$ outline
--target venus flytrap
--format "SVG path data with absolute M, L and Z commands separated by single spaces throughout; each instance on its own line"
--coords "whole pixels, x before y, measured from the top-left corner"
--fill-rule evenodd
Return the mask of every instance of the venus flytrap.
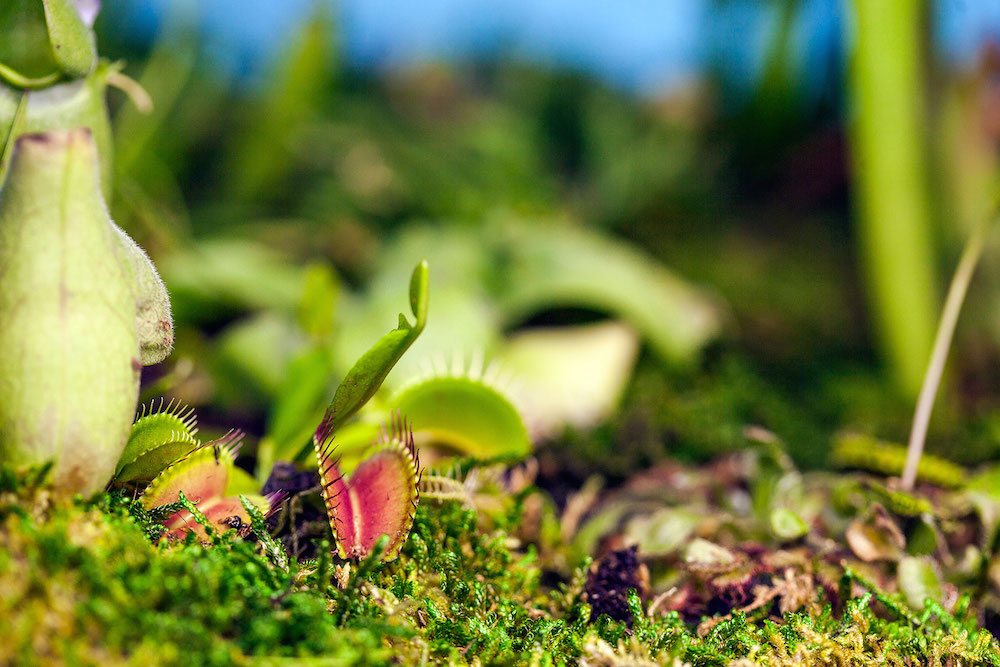
M 428 302 L 428 267 L 426 261 L 421 261 L 412 273 L 409 291 L 409 303 L 415 322 L 411 325 L 404 314 L 400 313 L 398 327 L 386 334 L 356 362 L 339 385 L 325 414 L 320 428 L 324 431 L 325 437 L 329 437 L 373 397 L 380 387 L 388 374 L 421 333 L 426 325 Z M 314 446 L 322 445 L 313 435 Z M 306 447 L 297 458 L 302 458 Z
M 192 511 L 187 510 L 175 512 L 164 520 L 168 539 L 176 539 L 191 531 L 206 541 L 209 537 L 203 522 L 222 531 L 233 528 L 242 534 L 250 528 L 252 519 L 239 496 L 226 495 L 243 437 L 242 431 L 231 431 L 219 439 L 205 444 L 169 466 L 153 479 L 140 498 L 143 508 L 147 510 L 178 502 L 181 492 L 205 518 L 204 522 L 195 521 Z M 278 492 L 263 496 L 242 496 L 264 514 L 275 511 L 284 495 Z
M 339 555 L 343 558 L 361 558 L 370 554 L 381 535 L 389 535 L 388 546 L 376 558 L 394 559 L 410 531 L 418 498 L 419 462 L 409 425 L 398 412 L 390 428 L 383 428 L 374 442 L 375 451 L 356 468 L 348 481 L 341 474 L 334 441 L 335 432 L 374 395 L 393 366 L 419 335 L 426 322 L 428 299 L 427 264 L 421 261 L 411 276 L 409 300 L 415 322 L 411 325 L 401 313 L 398 327 L 381 338 L 346 374 L 312 439 L 319 465 L 325 503 Z M 280 496 L 234 496 L 228 489 L 235 473 L 234 460 L 242 434 L 232 432 L 217 442 L 194 447 L 195 421 L 190 411 L 170 406 L 164 411 L 141 415 L 135 423 L 129 444 L 119 464 L 117 482 L 147 479 L 173 457 L 188 449 L 188 453 L 155 476 L 141 497 L 144 509 L 175 503 L 182 492 L 205 518 L 193 521 L 191 511 L 173 513 L 164 523 L 170 537 L 177 538 L 189 530 L 208 540 L 205 526 L 223 525 L 241 528 L 254 518 L 245 503 L 250 502 L 264 514 L 276 510 Z
M 388 562 L 395 559 L 409 533 L 419 498 L 418 487 L 420 466 L 410 425 L 398 413 L 389 428 L 383 427 L 374 445 L 374 452 L 357 466 L 349 478 L 340 472 L 335 443 L 327 431 L 331 425 L 325 421 L 318 430 L 315 441 L 324 501 L 339 557 L 358 559 L 368 556 L 381 536 L 389 536 L 380 558 Z
M 403 381 L 398 389 L 367 412 L 365 418 L 345 427 L 338 438 L 338 455 L 341 459 L 343 470 L 350 471 L 362 458 L 371 441 L 378 436 L 381 422 L 390 421 L 396 413 L 402 413 L 413 423 L 415 442 L 427 452 L 430 448 L 430 461 L 455 455 L 480 460 L 519 460 L 532 454 L 533 442 L 522 416 L 523 402 L 515 400 L 512 385 L 521 388 L 516 379 L 512 381 L 501 363 L 492 362 L 484 367 L 482 355 L 475 355 L 468 365 L 457 355 L 449 368 L 442 357 L 424 365 L 420 374 Z
M 128 441 L 116 468 L 114 481 L 118 484 L 134 482 L 150 481 L 171 463 L 185 456 L 201 446 L 200 442 L 195 437 L 198 431 L 197 418 L 193 410 L 171 401 L 164 409 L 162 397 L 159 406 L 154 412 L 152 401 L 148 409 L 144 406 L 134 424 Z
M 532 445 L 519 411 L 494 380 L 497 372 L 481 371 L 476 365 L 466 371 L 463 364 L 452 371 L 436 371 L 408 382 L 388 400 L 388 409 L 406 414 L 416 425 L 418 435 L 424 443 L 438 445 L 455 452 L 478 459 L 509 458 L 522 458 L 531 455 Z
M 374 444 L 374 452 L 357 466 L 349 480 L 341 474 L 334 439 L 337 429 L 375 395 L 389 372 L 425 328 L 428 305 L 428 266 L 423 260 L 414 270 L 410 280 L 409 303 L 415 322 L 411 325 L 402 313 L 399 317 L 399 326 L 385 335 L 355 363 L 337 389 L 334 397 L 312 439 L 319 466 L 325 506 L 340 557 L 358 559 L 368 556 L 375 559 L 392 560 L 397 556 L 410 530 L 418 500 L 419 460 L 414 444 L 412 430 L 401 414 L 397 413 L 389 429 L 383 427 Z M 383 548 L 375 549 L 382 535 L 389 536 Z

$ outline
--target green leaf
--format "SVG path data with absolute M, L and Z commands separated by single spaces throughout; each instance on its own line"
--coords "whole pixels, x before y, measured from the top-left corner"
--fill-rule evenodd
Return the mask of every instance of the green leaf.
M 296 134 L 316 116 L 332 76 L 333 47 L 330 36 L 335 34 L 326 11 L 317 3 L 317 15 L 305 24 L 288 44 L 288 48 L 261 92 L 258 103 L 249 106 L 249 111 L 244 117 L 244 131 L 232 134 L 237 141 L 224 153 L 232 158 L 222 166 L 230 197 L 236 201 L 259 201 L 270 194 L 281 192 L 295 164 L 295 155 L 290 147 L 300 143 Z
M 133 425 L 130 436 L 116 468 L 115 481 L 120 484 L 135 480 L 151 480 L 169 465 L 195 450 L 200 444 L 195 437 L 197 430 L 197 419 L 192 410 L 171 403 L 164 410 L 162 400 L 159 407 L 155 413 L 150 403 L 148 415 L 144 405 L 141 415 Z
M 288 364 L 285 376 L 278 388 L 268 421 L 267 436 L 259 442 L 257 476 L 262 482 L 269 474 L 274 461 L 292 459 L 301 448 L 309 444 L 316 425 L 324 413 L 324 403 L 334 366 L 330 351 L 324 345 L 308 349 Z
M 397 392 L 387 403 L 392 412 L 399 411 L 410 419 L 416 432 L 428 435 L 435 444 L 443 444 L 466 456 L 482 459 L 501 457 L 523 457 L 531 454 L 532 446 L 520 414 L 514 406 L 502 393 L 482 379 L 464 376 L 429 377 L 415 382 Z
M 927 598 L 941 603 L 943 593 L 941 583 L 938 575 L 927 558 L 906 556 L 899 563 L 897 574 L 899 587 L 912 609 L 923 610 Z
M 63 73 L 74 78 L 85 77 L 93 68 L 97 59 L 96 45 L 92 31 L 85 25 L 75 5 L 72 0 L 42 0 L 44 9 L 52 55 Z
M 799 538 L 808 533 L 809 527 L 803 519 L 790 509 L 784 508 L 778 508 L 773 510 L 770 516 L 770 521 L 771 529 L 775 536 L 781 540 L 786 541 L 791 541 Z
M 316 424 L 322 417 L 330 378 L 334 373 L 335 363 L 330 339 L 334 329 L 334 313 L 340 294 L 339 278 L 329 265 L 317 263 L 306 268 L 303 281 L 303 292 L 298 311 L 299 324 L 312 338 L 310 345 L 286 366 L 284 378 L 277 390 L 269 417 L 267 435 L 259 443 L 257 461 L 257 476 L 262 483 L 269 474 L 274 461 L 292 459 L 301 448 L 309 443 Z
M 517 322 L 540 310 L 556 307 L 581 307 L 613 314 L 638 330 L 663 360 L 680 364 L 693 362 L 698 351 L 723 328 L 723 313 L 718 303 L 707 294 L 696 289 L 635 248 L 577 227 L 520 223 L 504 219 L 499 233 L 508 262 L 503 273 L 510 282 L 501 302 L 506 308 L 508 322 Z
M 302 298 L 300 302 L 298 315 L 299 323 L 306 332 L 318 340 L 329 340 L 334 328 L 334 316 L 340 290 L 338 277 L 328 264 L 317 263 L 307 267 L 305 272 Z
M 478 349 L 491 356 L 501 341 L 499 315 L 489 288 L 495 282 L 494 273 L 497 262 L 481 234 L 455 226 L 421 225 L 407 228 L 381 252 L 377 268 L 361 298 L 352 303 L 346 301 L 344 319 L 352 324 L 338 329 L 336 347 L 349 363 L 359 357 L 384 330 L 386 310 L 399 308 L 399 283 L 409 280 L 412 258 L 425 258 L 431 267 L 430 279 L 434 282 L 434 317 L 408 352 L 386 379 L 386 387 L 391 390 L 399 389 L 402 381 L 419 373 L 423 361 L 441 353 L 459 353 L 467 355 Z
M 527 329 L 512 336 L 500 354 L 499 360 L 504 370 L 517 378 L 518 394 L 526 423 L 534 437 L 557 436 L 567 424 L 577 429 L 588 429 L 610 416 L 617 405 L 632 372 L 639 349 L 639 337 L 632 328 L 620 322 L 610 321 L 585 325 Z
M 299 303 L 303 289 L 303 271 L 275 250 L 263 244 L 243 239 L 218 238 L 202 241 L 186 250 L 173 254 L 158 264 L 165 282 L 169 285 L 175 319 L 200 324 L 208 317 L 217 318 L 248 310 L 287 310 L 291 304 Z
M 386 376 L 399 359 L 416 339 L 425 326 L 428 306 L 428 267 L 426 261 L 422 261 L 415 268 L 411 277 L 409 293 L 411 308 L 416 322 L 411 326 L 404 315 L 400 314 L 398 327 L 385 335 L 355 363 L 339 386 L 314 437 L 317 442 L 328 438 L 369 400 L 380 387 Z M 301 461 L 308 450 L 306 446 L 296 458 Z
M 285 377 L 289 364 L 301 355 L 307 344 L 300 330 L 290 318 L 269 309 L 233 323 L 216 340 L 210 363 L 216 382 L 216 401 L 224 405 L 256 404 L 265 405 L 276 397 Z

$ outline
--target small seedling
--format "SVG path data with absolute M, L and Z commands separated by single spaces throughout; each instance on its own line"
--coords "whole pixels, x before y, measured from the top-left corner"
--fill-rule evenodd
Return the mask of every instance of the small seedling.
M 932 410 L 943 373 L 958 317 L 970 282 L 996 218 L 995 214 L 977 226 L 967 241 L 948 292 L 935 338 L 931 356 L 918 399 L 911 428 L 906 461 L 901 480 L 903 490 L 911 490 L 915 483 Z

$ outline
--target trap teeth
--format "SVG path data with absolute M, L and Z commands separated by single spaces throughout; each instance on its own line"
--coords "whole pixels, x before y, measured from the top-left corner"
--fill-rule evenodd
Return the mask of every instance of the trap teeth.
M 412 526 L 414 510 L 419 500 L 417 486 L 420 476 L 419 463 L 409 422 L 397 412 L 388 425 L 383 424 L 373 444 L 375 451 L 358 465 L 348 479 L 341 474 L 338 459 L 333 458 L 336 448 L 331 441 L 321 448 L 317 442 L 317 452 L 324 500 L 338 553 L 343 558 L 361 558 L 368 554 L 381 535 L 388 535 L 389 541 L 382 560 L 389 561 L 396 558 Z

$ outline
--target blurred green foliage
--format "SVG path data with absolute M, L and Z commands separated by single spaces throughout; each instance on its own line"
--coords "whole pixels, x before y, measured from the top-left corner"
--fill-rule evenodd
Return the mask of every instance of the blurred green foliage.
M 812 169 L 838 137 L 824 128 L 829 117 L 774 115 L 788 97 L 780 63 L 788 44 L 772 48 L 769 80 L 747 111 L 725 117 L 709 84 L 696 83 L 661 99 L 637 100 L 581 76 L 507 62 L 450 67 L 432 64 L 376 75 L 354 71 L 339 59 L 336 27 L 321 15 L 301 29 L 266 79 L 250 87 L 227 81 L 198 54 L 196 37 L 176 21 L 147 52 L 133 50 L 119 34 L 100 34 L 109 53 L 120 53 L 156 103 L 149 117 L 122 102 L 114 113 L 117 175 L 113 215 L 149 248 L 170 287 L 178 324 L 176 365 L 149 375 L 147 397 L 167 392 L 197 407 L 207 423 L 234 424 L 278 442 L 301 442 L 351 364 L 406 308 L 397 290 L 416 260 L 428 258 L 433 283 L 428 328 L 385 383 L 392 391 L 437 360 L 485 358 L 524 364 L 525 353 L 511 346 L 532 330 L 555 328 L 572 340 L 572 327 L 614 322 L 637 337 L 640 353 L 578 353 L 572 382 L 562 359 L 534 355 L 521 397 L 560 391 L 562 399 L 543 402 L 554 419 L 525 414 L 530 428 L 558 440 L 565 426 L 584 429 L 607 420 L 616 406 L 634 400 L 636 371 L 648 381 L 650 410 L 662 410 L 668 431 L 692 436 L 659 440 L 658 452 L 675 448 L 695 458 L 740 445 L 739 430 L 749 419 L 781 433 L 795 458 L 810 467 L 824 463 L 833 433 L 847 427 L 902 440 L 908 408 L 883 373 L 871 341 L 844 193 L 845 176 L 834 164 Z M 970 408 L 957 391 L 944 400 L 932 426 L 943 440 L 962 442 L 978 457 L 996 452 L 987 399 Z M 566 388 L 589 377 L 608 386 L 603 395 L 573 397 Z M 718 358 L 739 359 L 736 381 L 719 372 Z M 567 377 L 561 385 L 535 381 L 555 372 Z

